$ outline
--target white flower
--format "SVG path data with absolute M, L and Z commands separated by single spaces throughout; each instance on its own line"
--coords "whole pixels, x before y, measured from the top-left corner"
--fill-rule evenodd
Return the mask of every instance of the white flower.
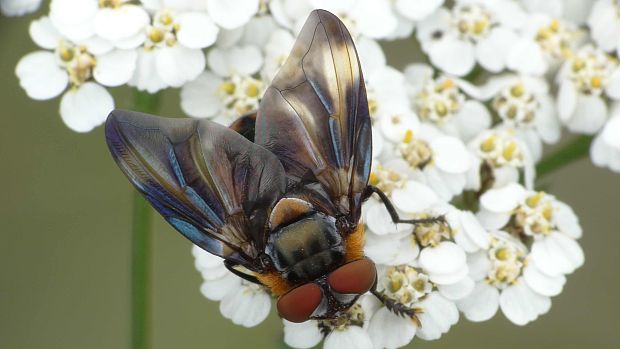
M 547 143 L 554 143 L 558 141 L 561 133 L 560 123 L 556 115 L 555 104 L 549 93 L 549 87 L 544 79 L 512 75 L 493 76 L 484 86 L 477 88 L 470 85 L 466 91 L 478 99 L 485 100 L 492 99 L 492 108 L 502 121 L 499 127 L 503 127 L 515 130 L 515 135 L 527 145 L 534 159 L 538 160 L 542 154 L 542 146 L 541 141 Z
M 521 0 L 521 2 L 528 11 L 534 13 L 536 12 L 545 14 L 557 18 L 561 17 L 567 19 L 567 20 L 579 25 L 584 24 L 590 12 L 594 0 L 547 0 L 543 1 L 537 0 Z
M 584 260 L 583 251 L 576 241 L 581 235 L 581 229 L 577 218 L 571 208 L 550 195 L 543 192 L 528 191 L 518 184 L 511 183 L 500 189 L 492 189 L 483 194 L 480 199 L 480 208 L 479 218 L 484 227 L 491 229 L 503 229 L 522 239 L 533 239 L 531 250 L 530 260 L 536 264 L 540 271 L 550 276 L 557 276 L 571 273 L 583 264 Z
M 266 44 L 263 46 L 265 58 L 264 66 L 261 72 L 264 82 L 270 82 L 275 76 L 280 67 L 282 66 L 288 57 L 289 53 L 293 46 L 294 42 L 294 38 L 289 31 L 282 29 L 276 29 L 271 34 Z
M 524 13 L 514 1 L 508 0 L 465 0 L 457 2 L 451 11 L 442 8 L 418 24 L 417 36 L 423 50 L 428 54 L 433 65 L 447 73 L 458 76 L 464 76 L 472 70 L 477 62 L 485 69 L 492 72 L 501 71 L 505 66 L 507 53 L 518 37 L 514 30 L 520 27 L 525 19 Z
M 431 123 L 447 134 L 457 137 L 466 142 L 483 130 L 491 126 L 491 117 L 484 105 L 476 100 L 466 100 L 465 95 L 461 92 L 459 84 L 460 80 L 444 76 L 433 79 L 433 69 L 425 64 L 413 64 L 406 67 L 404 72 L 407 80 L 409 97 L 412 101 L 414 109 L 421 121 Z
M 549 311 L 551 303 L 550 297 L 560 293 L 565 282 L 565 276 L 550 276 L 539 270 L 534 262 L 528 259 L 528 249 L 513 236 L 503 231 L 497 231 L 492 234 L 493 238 L 488 250 L 479 252 L 468 257 L 471 278 L 477 281 L 474 290 L 466 297 L 457 301 L 458 307 L 470 321 L 485 321 L 491 318 L 500 308 L 506 317 L 512 322 L 518 325 L 524 325 Z
M 605 95 L 614 100 L 620 100 L 620 70 L 617 63 L 603 52 L 589 45 L 585 45 L 577 53 L 563 64 L 557 78 L 559 86 L 557 101 L 557 106 L 560 119 L 570 130 L 577 133 L 594 134 L 604 125 L 608 115 L 607 106 L 603 97 Z
M 19 62 L 16 68 L 16 73 L 22 87 L 31 98 L 39 100 L 51 99 L 59 95 L 69 86 L 69 90 L 63 95 L 60 106 L 60 113 L 63 120 L 68 127 L 77 132 L 87 132 L 104 122 L 108 114 L 114 107 L 114 102 L 111 96 L 103 86 L 118 86 L 128 82 L 134 72 L 136 61 L 136 52 L 132 50 L 115 50 L 99 55 L 93 54 L 87 46 L 74 44 L 61 36 L 47 17 L 31 22 L 30 33 L 35 43 L 46 50 L 37 51 L 24 56 Z
M 408 177 L 422 182 L 428 185 L 444 199 L 447 200 L 461 193 L 466 183 L 466 174 L 472 164 L 470 157 L 464 144 L 458 138 L 445 135 L 429 124 L 420 124 L 415 114 L 408 106 L 397 103 L 382 103 L 386 110 L 381 111 L 378 102 L 375 115 L 379 119 L 375 121 L 387 142 L 382 146 L 383 150 L 379 160 L 385 165 L 399 170 Z
M 201 291 L 205 297 L 211 300 L 220 301 L 220 311 L 225 318 L 229 319 L 234 323 L 246 327 L 253 327 L 259 324 L 265 320 L 269 313 L 271 308 L 271 296 L 267 290 L 262 286 L 257 285 L 244 280 L 228 271 L 223 263 L 223 259 L 207 252 L 194 245 L 192 248 L 192 253 L 195 258 L 195 265 L 203 277 L 204 281 L 201 287 Z
M 476 138 L 469 143 L 469 147 L 474 155 L 474 164 L 468 174 L 466 188 L 476 191 L 482 191 L 486 190 L 490 187 L 501 187 L 508 183 L 519 182 L 519 171 L 523 170 L 523 181 L 528 188 L 533 187 L 534 175 L 534 159 L 528 146 L 521 140 L 517 138 L 512 130 L 499 128 L 483 131 Z
M 129 4 L 127 0 L 52 0 L 50 7 L 50 17 L 53 23 L 64 36 L 73 41 L 84 40 L 95 36 L 108 41 L 120 48 L 129 49 L 141 45 L 145 37 L 144 30 L 149 22 L 149 15 L 143 7 L 137 5 Z
M 265 87 L 262 81 L 256 78 L 255 74 L 261 69 L 263 60 L 262 54 L 256 46 L 234 46 L 228 49 L 214 48 L 209 52 L 208 59 L 209 69 L 204 72 L 195 80 L 183 86 L 181 93 L 181 107 L 189 116 L 215 118 L 215 121 L 225 124 L 232 122 L 236 117 L 256 109 Z
M 598 0 L 593 6 L 587 21 L 588 26 L 590 27 L 592 39 L 601 49 L 608 52 L 612 52 L 615 50 L 619 58 L 620 56 L 620 40 L 617 39 L 620 37 L 620 18 L 617 14 L 620 10 L 620 6 L 617 1 L 607 0 Z
M 373 348 L 373 344 L 367 332 L 370 319 L 373 314 L 379 306 L 379 303 L 374 296 L 367 294 L 361 296 L 356 303 L 352 306 L 342 315 L 338 318 L 326 320 L 310 320 L 300 323 L 294 323 L 283 319 L 284 329 L 284 340 L 286 344 L 294 348 L 310 348 L 316 346 L 320 341 L 324 339 L 323 349 L 357 348 L 364 349 L 369 349 Z
M 238 0 L 234 1 L 226 0 L 206 0 L 207 10 L 213 21 L 223 28 L 228 29 L 232 29 L 237 28 L 245 24 L 258 12 L 260 0 Z
M 552 18 L 540 13 L 537 13 L 529 16 L 528 20 L 521 30 L 519 39 L 510 49 L 507 59 L 507 67 L 522 74 L 540 76 L 544 74 L 551 68 L 553 68 L 562 60 L 570 56 L 579 39 L 579 33 L 575 25 L 557 18 Z
M 598 166 L 603 167 L 607 167 L 616 172 L 620 172 L 620 104 L 616 103 L 612 109 L 610 119 L 605 125 L 603 129 L 595 138 L 590 149 L 590 155 L 593 163 Z
M 433 0 L 419 1 L 397 0 L 394 2 L 394 6 L 398 14 L 412 21 L 418 21 L 422 20 L 430 15 L 440 7 L 444 2 L 444 0 Z
M 152 93 L 167 87 L 180 87 L 189 81 L 196 79 L 204 69 L 206 62 L 202 49 L 213 44 L 217 38 L 218 28 L 206 13 L 189 11 L 184 7 L 175 8 L 167 7 L 160 7 L 154 13 L 151 24 L 146 28 L 146 39 L 143 49 L 139 50 L 138 68 L 129 84 L 136 87 L 140 90 L 145 90 Z
M 8 16 L 21 16 L 36 11 L 40 6 L 43 0 L 0 0 L 0 11 L 3 15 Z
M 368 332 L 373 342 L 375 348 L 394 348 L 403 346 L 409 343 L 416 334 L 422 339 L 429 340 L 437 339 L 458 321 L 458 311 L 454 303 L 443 296 L 437 289 L 437 285 L 432 282 L 430 276 L 418 268 L 406 264 L 401 265 L 378 268 L 378 291 L 388 300 L 415 311 L 415 314 L 397 314 L 391 309 L 386 306 L 380 308 L 372 317 L 368 328 Z

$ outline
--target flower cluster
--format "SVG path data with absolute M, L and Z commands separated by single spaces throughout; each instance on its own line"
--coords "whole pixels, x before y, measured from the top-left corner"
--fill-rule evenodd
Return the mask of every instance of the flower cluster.
M 547 193 L 536 191 L 536 164 L 542 160 L 544 146 L 559 142 L 563 129 L 592 138 L 590 153 L 593 164 L 620 172 L 620 4 L 611 0 L 566 1 L 492 0 L 419 1 L 395 0 L 245 0 L 232 2 L 227 0 L 51 0 L 49 15 L 32 21 L 29 35 L 42 50 L 25 55 L 15 69 L 21 85 L 31 98 L 42 100 L 62 95 L 59 113 L 69 128 L 86 133 L 101 124 L 115 104 L 107 88 L 126 85 L 151 93 L 167 88 L 180 88 L 181 109 L 190 117 L 205 118 L 227 125 L 241 115 L 256 109 L 265 89 L 287 56 L 309 11 L 321 7 L 339 16 L 354 36 L 365 79 L 373 132 L 373 161 L 370 182 L 389 197 L 400 217 L 408 219 L 444 218 L 419 224 L 395 224 L 381 200 L 372 196 L 363 206 L 366 255 L 378 265 L 377 295 L 365 294 L 341 318 L 296 324 L 284 321 L 284 340 L 294 348 L 310 348 L 324 340 L 324 347 L 389 348 L 405 346 L 415 338 L 435 341 L 459 321 L 460 314 L 470 321 L 486 321 L 500 310 L 513 324 L 524 325 L 550 310 L 550 297 L 560 295 L 568 275 L 581 266 L 585 258 L 577 241 L 582 234 L 578 219 L 569 206 Z M 243 280 L 227 270 L 222 260 L 194 247 L 195 265 L 205 279 L 200 291 L 211 300 L 219 301 L 223 316 L 245 327 L 258 325 L 270 313 L 272 297 L 268 289 Z M 380 42 L 415 37 L 429 64 L 413 62 L 400 70 L 389 65 Z M 4 13 L 17 15 L 37 7 L 37 1 L 1 1 Z

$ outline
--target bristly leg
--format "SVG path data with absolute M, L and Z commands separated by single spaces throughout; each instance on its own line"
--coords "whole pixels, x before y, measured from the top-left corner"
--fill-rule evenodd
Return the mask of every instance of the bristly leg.
M 243 279 L 256 284 L 261 285 L 263 284 L 253 275 L 247 274 L 242 272 L 242 271 L 235 269 L 236 264 L 233 263 L 228 260 L 225 260 L 224 263 L 225 267 L 231 272 L 237 276 L 242 278 Z
M 371 290 L 371 292 L 374 296 L 378 298 L 381 303 L 386 306 L 387 309 L 397 315 L 402 317 L 406 317 L 410 318 L 415 322 L 416 326 L 421 327 L 421 323 L 416 314 L 422 313 L 422 310 L 418 308 L 412 308 L 405 305 L 393 299 L 388 297 L 382 292 L 377 291 L 376 288 Z
M 368 186 L 364 194 L 364 200 L 370 197 L 373 193 L 377 194 L 385 206 L 391 218 L 394 223 L 419 224 L 447 224 L 447 223 L 443 215 L 435 217 L 416 219 L 401 219 L 392 203 L 385 193 L 378 188 L 374 186 Z

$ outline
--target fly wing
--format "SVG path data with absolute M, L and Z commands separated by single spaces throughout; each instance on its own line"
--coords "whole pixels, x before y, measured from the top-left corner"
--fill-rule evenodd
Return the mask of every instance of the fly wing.
M 111 152 L 118 165 L 134 185 L 166 220 L 192 242 L 209 252 L 254 270 L 256 258 L 264 248 L 266 237 L 266 221 L 272 208 L 285 189 L 286 179 L 282 165 L 274 155 L 230 129 L 206 120 L 162 118 L 140 113 L 116 110 L 111 113 L 106 123 L 106 139 Z
M 348 215 L 353 222 L 359 220 L 362 194 L 368 182 L 371 158 L 371 127 L 365 88 L 359 61 L 351 36 L 341 21 L 335 15 L 323 10 L 316 10 L 311 13 L 300 33 L 291 53 L 267 90 L 260 104 L 255 129 L 255 141 L 275 154 L 284 166 L 290 186 L 318 184 L 336 207 L 338 213 Z

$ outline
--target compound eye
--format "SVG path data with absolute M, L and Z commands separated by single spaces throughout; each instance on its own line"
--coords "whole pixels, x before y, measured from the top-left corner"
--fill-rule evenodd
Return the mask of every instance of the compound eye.
M 293 289 L 279 298 L 277 302 L 277 309 L 280 316 L 289 321 L 299 323 L 308 320 L 313 313 L 320 304 L 322 299 L 322 292 L 319 286 L 313 283 L 308 283 Z
M 334 271 L 328 276 L 327 281 L 331 288 L 337 292 L 343 294 L 362 294 L 370 290 L 374 284 L 376 279 L 376 269 L 374 264 L 368 257 L 345 264 Z

